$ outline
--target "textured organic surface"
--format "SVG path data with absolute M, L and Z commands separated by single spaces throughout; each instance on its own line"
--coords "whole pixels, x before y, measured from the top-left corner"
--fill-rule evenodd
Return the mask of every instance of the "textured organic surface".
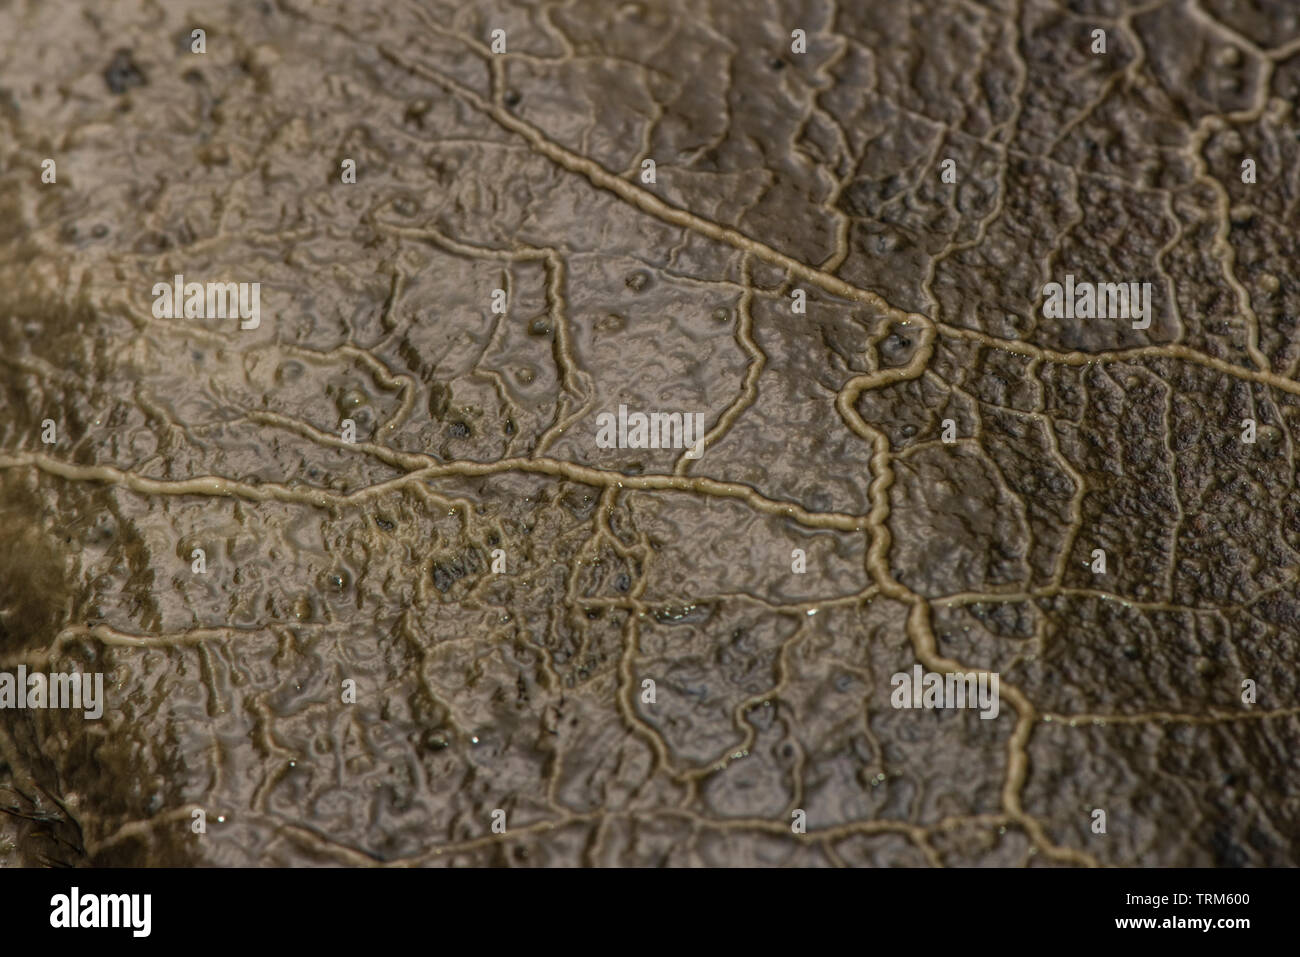
M 1300 7 L 1286 0 L 714 2 L 234 2 L 201 4 L 0 0 L 0 666 L 106 672 L 107 706 L 99 722 L 74 711 L 0 711 L 0 863 L 179 864 L 1273 865 L 1297 863 L 1300 504 L 1295 488 L 1298 405 Z M 889 676 L 915 666 L 1000 673 L 1001 714 L 893 709 Z M 1066 275 L 1152 283 L 1152 322 L 1044 318 L 1041 289 Z M 705 412 L 705 453 L 598 447 L 596 417 L 619 406 Z M 175 276 L 261 284 L 261 320 L 154 318 L 152 287 Z

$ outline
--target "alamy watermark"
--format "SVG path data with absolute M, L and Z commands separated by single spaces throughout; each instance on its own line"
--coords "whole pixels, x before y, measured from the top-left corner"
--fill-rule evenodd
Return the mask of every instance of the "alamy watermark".
M 1132 328 L 1142 330 L 1150 328 L 1152 303 L 1152 282 L 1093 283 L 1086 281 L 1076 282 L 1073 274 L 1067 274 L 1065 283 L 1049 282 L 1043 288 L 1043 316 L 1052 319 L 1097 318 L 1133 319 Z
M 172 283 L 160 282 L 153 286 L 151 292 L 155 298 L 152 311 L 155 318 L 240 318 L 240 329 L 251 330 L 260 326 L 260 282 L 209 282 L 205 284 L 196 282 L 185 283 L 183 275 L 176 274 Z
M 597 417 L 596 443 L 599 448 L 656 449 L 686 449 L 685 458 L 697 459 L 702 454 L 705 432 L 703 413 L 628 412 L 626 405 L 619 404 L 618 413 L 602 412 Z
M 998 716 L 1000 706 L 999 673 L 986 672 L 952 673 L 942 674 L 924 671 L 918 663 L 911 674 L 904 672 L 895 673 L 890 680 L 895 690 L 891 693 L 891 703 L 895 709 L 923 708 L 927 709 L 948 708 L 980 708 L 980 719 L 992 719 Z
M 79 887 L 73 886 L 68 894 L 56 894 L 51 899 L 50 926 L 54 928 L 129 928 L 135 938 L 149 937 L 151 932 L 151 894 L 82 894 Z
M 19 665 L 16 675 L 8 672 L 0 672 L 0 709 L 73 709 L 84 710 L 86 719 L 97 720 L 102 717 L 104 706 L 103 673 L 28 673 L 25 665 Z

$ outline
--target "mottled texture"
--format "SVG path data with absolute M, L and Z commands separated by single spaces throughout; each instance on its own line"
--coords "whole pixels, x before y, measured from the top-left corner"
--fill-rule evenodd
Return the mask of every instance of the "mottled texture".
M 109 709 L 98 723 L 73 712 L 0 710 L 0 866 L 26 864 L 1201 865 L 1300 864 L 1297 404 L 1300 7 L 1284 0 L 889 2 L 226 2 L 200 5 L 0 0 L 0 665 L 106 671 Z M 914 666 L 1000 672 L 1002 713 L 894 710 L 889 677 Z M 1152 324 L 1044 318 L 1040 290 L 1065 275 L 1154 284 Z M 598 448 L 596 416 L 618 407 L 705 412 L 706 452 Z M 179 272 L 192 281 L 261 282 L 262 321 L 154 318 L 152 287 Z M 207 30 L 207 53 L 189 52 L 192 28 Z M 507 314 L 491 312 L 492 289 L 509 290 Z M 1258 442 L 1241 442 L 1241 419 L 1258 420 Z M 1092 809 L 1107 810 L 1107 834 L 1091 833 Z M 1242 159 L 1258 161 L 1258 183 L 1241 182 Z M 1096 27 L 1107 30 L 1107 54 L 1089 52 Z

